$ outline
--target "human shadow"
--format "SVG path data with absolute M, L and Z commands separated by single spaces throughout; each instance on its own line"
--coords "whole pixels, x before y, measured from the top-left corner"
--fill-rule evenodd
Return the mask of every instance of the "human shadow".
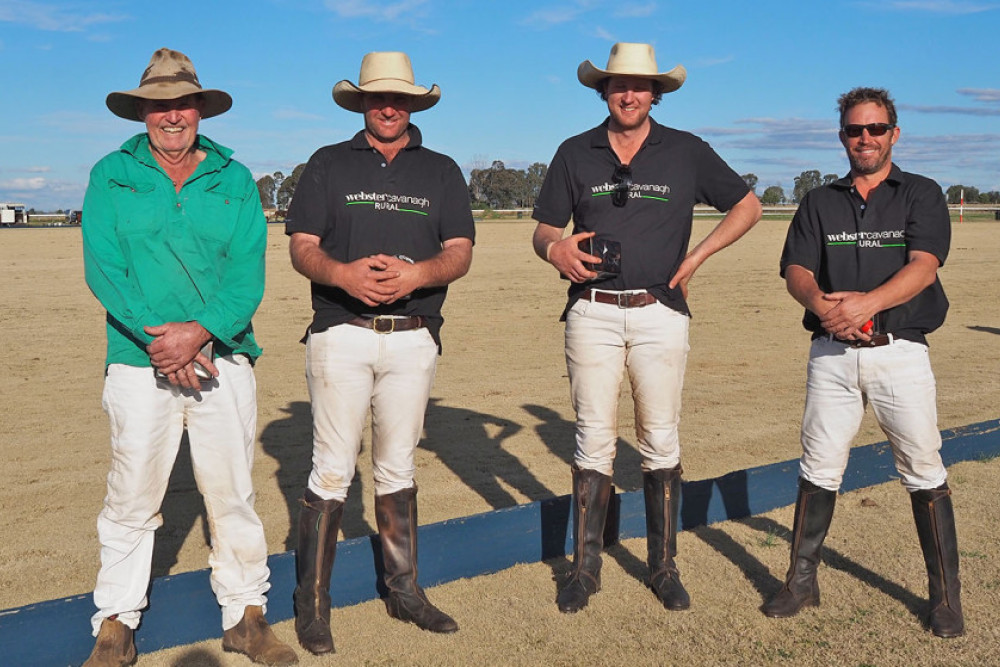
M 163 525 L 157 530 L 153 548 L 151 572 L 151 579 L 169 574 L 172 567 L 177 564 L 180 550 L 195 524 L 200 519 L 204 544 L 207 548 L 211 543 L 206 509 L 193 472 L 188 433 L 184 430 L 160 510 Z
M 575 422 L 562 418 L 558 413 L 550 408 L 535 404 L 525 404 L 520 407 L 541 422 L 535 427 L 536 434 L 552 453 L 565 462 L 568 466 L 572 465 L 575 451 Z M 637 449 L 626 441 L 619 437 L 616 444 L 616 454 L 613 481 L 618 489 L 629 491 L 642 488 L 641 464 L 643 460 Z
M 989 333 L 997 335 L 1000 335 L 1000 328 L 994 327 L 984 326 L 972 325 L 966 327 L 969 329 L 975 331 Z
M 305 401 L 294 401 L 280 411 L 288 416 L 270 422 L 260 434 L 263 451 L 278 463 L 275 477 L 287 509 L 289 530 L 284 541 L 285 552 L 297 547 L 297 527 L 299 511 L 299 501 L 305 489 L 312 466 L 312 454 L 313 442 L 311 405 Z M 350 488 L 341 524 L 344 537 L 348 538 L 371 534 L 374 530 L 364 518 L 362 484 L 360 476 L 356 474 Z
M 171 662 L 171 667 L 221 667 L 223 663 L 215 656 L 210 652 L 204 649 L 197 648 L 185 652 Z
M 792 530 L 769 518 L 751 515 L 746 471 L 737 471 L 717 478 L 684 483 L 682 492 L 681 525 L 725 557 L 739 569 L 744 577 L 760 594 L 762 603 L 776 593 L 785 581 L 777 577 L 742 545 L 722 530 L 708 525 L 709 520 L 732 520 L 760 532 L 762 541 L 770 542 L 774 537 L 779 537 L 791 544 Z M 820 558 L 827 566 L 845 573 L 901 603 L 915 617 L 921 620 L 921 611 L 926 602 L 904 587 L 829 547 L 824 545 Z M 713 517 L 709 507 L 716 488 L 722 502 L 725 516 L 720 518 Z
M 641 488 L 641 457 L 637 450 L 619 437 L 616 447 L 616 456 L 613 480 L 615 487 L 609 506 L 604 532 L 604 551 L 619 564 L 622 569 L 640 581 L 645 581 L 646 565 L 618 543 L 620 508 L 620 500 L 617 494 L 618 489 L 632 489 Z M 572 563 L 565 553 L 566 536 L 572 525 L 572 495 L 553 498 L 541 505 L 543 531 L 542 560 L 548 563 L 558 588 L 571 571 Z M 574 422 L 564 419 L 555 411 L 548 407 L 535 404 L 522 404 L 522 409 L 539 421 L 535 428 L 536 434 L 552 453 L 565 462 L 568 467 L 572 465 L 576 446 Z
M 424 421 L 425 435 L 420 444 L 421 448 L 436 454 L 439 460 L 494 509 L 516 506 L 519 501 L 502 484 L 515 489 L 531 501 L 538 501 L 552 496 L 552 492 L 515 456 L 504 450 L 503 443 L 524 428 L 515 422 L 492 415 L 471 410 L 443 405 L 438 398 L 430 398 Z

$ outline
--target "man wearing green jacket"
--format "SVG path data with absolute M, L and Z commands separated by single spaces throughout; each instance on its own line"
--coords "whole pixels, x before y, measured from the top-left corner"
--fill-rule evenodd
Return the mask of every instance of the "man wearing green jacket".
M 110 418 L 112 460 L 104 506 L 97 520 L 102 562 L 93 597 L 99 610 L 91 619 L 97 641 L 87 665 L 126 665 L 135 659 L 133 635 L 147 601 L 155 529 L 163 523 L 159 511 L 184 429 L 188 432 L 194 473 L 204 500 L 211 532 L 211 583 L 222 611 L 223 649 L 247 654 L 254 662 L 280 666 L 298 662 L 293 650 L 274 636 L 263 615 L 269 576 L 264 529 L 255 511 L 251 471 L 256 433 L 256 389 L 252 365 L 260 353 L 250 321 L 263 296 L 266 228 L 258 193 L 250 171 L 231 158 L 232 151 L 198 134 L 199 120 L 227 112 L 233 102 L 227 92 L 202 89 L 190 59 L 178 52 L 162 48 L 154 53 L 137 89 L 109 94 L 106 106 L 119 117 L 145 123 L 147 131 L 133 137 L 93 167 L 84 205 L 83 241 L 86 282 L 107 312 L 107 357 L 103 405 Z

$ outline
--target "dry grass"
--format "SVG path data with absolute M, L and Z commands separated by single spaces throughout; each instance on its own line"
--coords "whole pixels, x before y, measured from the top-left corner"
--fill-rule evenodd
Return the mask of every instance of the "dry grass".
M 302 655 L 302 664 L 537 665 L 613 664 L 994 665 L 1000 620 L 1000 544 L 995 527 L 999 463 L 995 460 L 959 464 L 951 470 L 959 528 L 969 636 L 951 641 L 935 640 L 920 624 L 927 584 L 905 493 L 895 482 L 841 496 L 822 570 L 823 606 L 782 622 L 764 618 L 756 609 L 785 575 L 791 508 L 683 533 L 678 561 L 694 602 L 690 612 L 666 613 L 644 586 L 644 542 L 630 539 L 605 557 L 604 590 L 579 615 L 561 615 L 554 606 L 556 578 L 567 570 L 566 561 L 527 565 L 434 588 L 430 597 L 457 618 L 463 630 L 450 638 L 434 636 L 388 618 L 378 601 L 333 611 L 338 655 L 324 660 Z M 79 229 L 0 231 L 0 336 L 7 351 L 0 360 L 6 410 L 0 421 L 0 609 L 90 591 L 97 571 L 96 515 L 101 505 L 108 462 L 106 417 L 100 407 L 104 340 L 102 311 L 83 284 Z M 531 222 L 480 223 L 473 271 L 453 287 L 445 310 L 444 348 L 418 463 L 422 524 L 568 493 L 573 425 L 562 348 L 561 312 L 565 285 L 530 251 Z M 786 222 L 764 221 L 742 241 L 705 265 L 692 284 L 693 326 L 681 429 L 687 479 L 700 479 L 796 457 L 808 344 L 797 306 L 785 292 L 776 268 Z M 268 289 L 255 324 L 266 353 L 258 365 L 261 446 L 255 471 L 258 503 L 272 553 L 289 547 L 290 507 L 303 486 L 309 465 L 309 417 L 300 338 L 310 317 L 307 282 L 290 269 L 282 228 L 273 226 L 270 235 Z M 1000 229 L 992 222 L 955 224 L 952 255 L 941 274 L 953 306 L 946 325 L 931 338 L 942 429 L 997 418 L 1000 404 L 1000 316 L 996 307 Z M 199 501 L 188 466 L 182 459 L 167 496 L 154 564 L 158 574 L 204 568 L 207 556 Z M 221 652 L 218 640 L 140 656 L 140 665 L 239 665 L 247 661 Z M 630 401 L 623 395 L 616 485 L 628 491 L 640 486 Z M 370 466 L 365 457 L 343 524 L 347 538 L 372 533 Z M 856 442 L 864 444 L 884 439 L 869 416 Z M 285 639 L 294 640 L 290 621 L 276 628 Z M 695 236 L 707 234 L 711 221 L 697 220 Z

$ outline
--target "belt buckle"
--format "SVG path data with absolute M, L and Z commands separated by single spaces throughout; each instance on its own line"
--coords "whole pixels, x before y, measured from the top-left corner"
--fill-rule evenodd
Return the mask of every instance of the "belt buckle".
M 629 299 L 632 295 L 626 292 L 620 292 L 616 294 L 617 306 L 620 309 L 626 309 L 631 307 Z
M 395 331 L 395 318 L 379 315 L 372 318 L 372 330 L 379 334 L 389 334 Z M 384 323 L 388 321 L 388 328 L 382 328 L 382 323 Z

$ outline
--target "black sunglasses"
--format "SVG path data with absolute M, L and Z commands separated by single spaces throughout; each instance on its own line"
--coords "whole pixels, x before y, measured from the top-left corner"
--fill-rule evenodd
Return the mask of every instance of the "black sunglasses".
M 628 200 L 630 191 L 633 185 L 631 168 L 626 165 L 619 165 L 615 170 L 612 179 L 614 185 L 614 189 L 612 193 L 612 201 L 615 207 L 624 207 Z
M 849 138 L 859 138 L 866 129 L 869 135 L 875 137 L 882 136 L 891 130 L 895 128 L 895 125 L 884 123 L 872 123 L 868 124 L 849 124 L 842 127 L 842 132 Z

